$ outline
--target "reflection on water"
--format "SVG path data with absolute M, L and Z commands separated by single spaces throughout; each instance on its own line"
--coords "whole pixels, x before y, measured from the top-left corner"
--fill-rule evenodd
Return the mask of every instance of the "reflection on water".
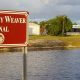
M 28 52 L 27 57 L 27 80 L 80 80 L 80 50 L 54 50 L 52 51 L 34 51 Z M 0 80 L 22 80 L 22 54 L 21 52 L 16 52 L 12 53 L 0 53 Z

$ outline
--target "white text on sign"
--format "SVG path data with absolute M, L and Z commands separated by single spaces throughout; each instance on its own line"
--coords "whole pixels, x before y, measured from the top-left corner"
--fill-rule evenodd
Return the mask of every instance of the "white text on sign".
M 26 23 L 26 19 L 24 18 L 15 18 L 11 16 L 3 16 L 5 17 L 0 17 L 0 23 L 3 23 L 4 21 L 5 18 L 5 22 L 8 23 Z

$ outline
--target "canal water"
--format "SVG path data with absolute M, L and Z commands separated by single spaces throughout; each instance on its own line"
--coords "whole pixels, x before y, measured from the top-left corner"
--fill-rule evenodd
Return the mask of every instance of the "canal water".
M 32 51 L 28 52 L 27 57 L 27 80 L 80 80 L 80 51 L 79 49 L 77 50 L 59 50 L 43 51 Z M 0 53 L 0 80 L 22 80 L 22 59 L 23 53 L 19 52 L 14 53 L 16 52 L 10 53 L 10 52 L 8 53 Z

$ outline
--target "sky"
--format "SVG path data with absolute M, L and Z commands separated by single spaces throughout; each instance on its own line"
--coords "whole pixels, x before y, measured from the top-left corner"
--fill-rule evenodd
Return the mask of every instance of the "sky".
M 80 7 L 80 0 L 0 0 L 0 10 L 20 10 L 24 11 L 24 10 L 29 12 L 30 14 L 29 15 L 29 19 L 33 21 L 41 21 L 50 19 L 60 15 L 67 15 L 72 21 L 77 23 L 80 24 L 80 9 L 79 11 Z

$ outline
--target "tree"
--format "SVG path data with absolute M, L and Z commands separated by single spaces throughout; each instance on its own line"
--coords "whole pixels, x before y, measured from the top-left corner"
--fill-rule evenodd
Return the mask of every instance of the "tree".
M 47 26 L 46 25 L 47 33 L 50 35 L 57 35 L 55 36 L 60 35 L 64 36 L 65 35 L 67 31 L 71 31 L 72 27 L 72 23 L 70 19 L 66 16 L 62 15 L 64 16 L 56 16 L 55 18 L 51 19 L 46 22 Z
M 40 21 L 40 31 L 41 35 L 44 35 L 46 32 L 45 33 L 46 29 L 46 21 L 42 21 L 41 23 Z

